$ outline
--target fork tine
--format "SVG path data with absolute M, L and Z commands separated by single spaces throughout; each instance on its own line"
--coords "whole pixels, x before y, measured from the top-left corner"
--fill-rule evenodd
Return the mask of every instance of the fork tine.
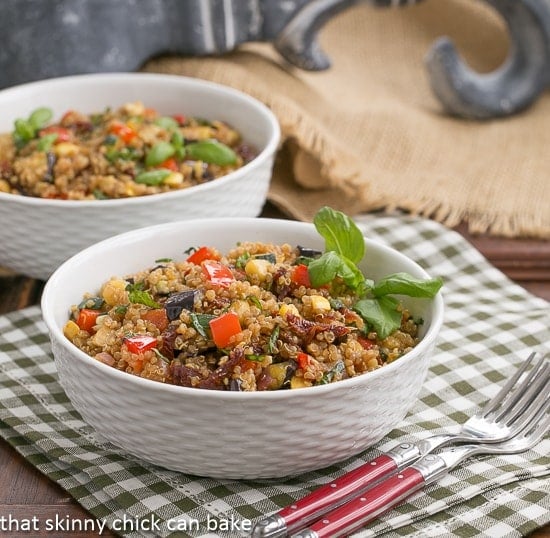
M 502 388 L 495 397 L 490 400 L 481 411 L 481 416 L 487 416 L 496 409 L 500 409 L 506 401 L 507 408 L 514 405 L 520 397 L 517 394 L 522 392 L 517 390 L 522 387 L 528 386 L 538 370 L 544 362 L 544 357 L 534 366 L 522 381 L 518 383 L 519 378 L 523 375 L 538 353 L 532 352 L 529 356 Z
M 548 432 L 550 429 L 550 413 L 547 412 L 550 408 L 550 402 L 546 402 L 532 418 L 529 424 L 518 435 L 518 439 L 520 442 L 523 438 L 529 445 L 531 447 L 538 443 Z M 516 437 L 511 439 L 514 441 Z
M 528 423 L 530 419 L 530 415 L 529 410 L 533 410 L 543 408 L 547 408 L 550 404 L 550 378 L 545 378 L 545 386 L 540 389 L 521 410 L 518 410 L 515 415 L 513 421 L 508 421 L 506 426 L 512 427 L 514 432 L 521 431 Z
M 544 356 L 535 367 L 531 371 L 527 380 L 518 386 L 518 390 L 511 402 L 506 402 L 498 411 L 495 419 L 501 421 L 503 417 L 506 417 L 506 424 L 511 425 L 520 416 L 523 411 L 538 394 L 543 391 L 550 378 L 550 363 L 543 364 L 545 359 Z
M 502 402 L 510 392 L 512 388 L 528 367 L 536 355 L 536 352 L 532 352 L 529 356 L 515 373 L 502 388 L 495 397 L 490 400 L 483 408 L 480 413 L 480 416 L 486 416 L 502 403 Z

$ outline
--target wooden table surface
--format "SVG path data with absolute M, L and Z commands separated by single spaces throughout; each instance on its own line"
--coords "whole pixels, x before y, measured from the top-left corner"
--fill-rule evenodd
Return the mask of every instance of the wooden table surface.
M 52 532 L 47 532 L 42 524 L 38 533 L 11 532 L 1 526 L 3 522 L 5 526 L 10 513 L 13 520 L 29 519 L 35 517 L 41 522 L 58 517 L 66 519 L 84 521 L 91 516 L 56 484 L 52 482 L 24 460 L 6 441 L 0 439 L 0 535 L 11 536 L 53 536 Z M 529 291 L 550 301 L 550 241 L 518 240 L 472 236 L 466 232 L 466 226 L 462 225 L 456 229 L 471 242 L 497 267 Z M 43 286 L 43 282 L 0 271 L 0 314 L 38 304 Z M 533 533 L 530 538 L 550 538 L 550 525 Z M 84 532 L 57 534 L 76 538 L 97 536 L 97 534 Z M 263 214 L 271 216 L 277 211 L 267 205 Z M 112 537 L 116 535 L 106 531 L 101 536 Z

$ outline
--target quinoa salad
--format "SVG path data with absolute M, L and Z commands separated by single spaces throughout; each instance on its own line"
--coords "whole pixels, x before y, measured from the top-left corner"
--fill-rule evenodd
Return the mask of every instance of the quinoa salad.
M 302 246 L 241 241 L 226 253 L 210 245 L 198 245 L 188 250 L 180 260 L 166 259 L 153 260 L 150 267 L 132 275 L 110 278 L 97 293 L 87 295 L 74 307 L 64 329 L 65 336 L 91 357 L 116 369 L 144 378 L 180 386 L 233 391 L 259 391 L 302 388 L 331 383 L 367 373 L 398 359 L 418 344 L 421 319 L 416 319 L 391 293 L 432 298 L 442 285 L 439 279 L 419 280 L 402 273 L 391 275 L 375 284 L 364 277 L 344 252 L 347 246 L 332 251 L 329 239 L 325 252 Z M 314 221 L 320 233 L 333 232 L 344 222 L 349 228 L 339 231 L 345 235 L 360 233 L 348 217 L 329 208 L 321 208 Z
M 181 113 L 165 116 L 139 102 L 128 103 L 116 110 L 107 109 L 101 112 L 89 114 L 73 110 L 67 111 L 57 123 L 51 123 L 53 115 L 49 108 L 38 108 L 28 118 L 16 119 L 13 132 L 0 135 L 0 192 L 43 198 L 70 200 L 97 200 L 133 197 L 160 193 L 187 188 L 214 180 L 240 168 L 256 156 L 256 150 L 242 141 L 241 134 L 223 121 L 189 117 Z

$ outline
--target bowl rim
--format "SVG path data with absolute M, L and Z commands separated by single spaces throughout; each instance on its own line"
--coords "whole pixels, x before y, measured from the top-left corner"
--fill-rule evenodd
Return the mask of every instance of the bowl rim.
M 48 199 L 0 192 L 0 201 L 8 201 L 25 205 L 45 207 L 72 208 L 97 207 L 114 208 L 121 205 L 140 205 L 159 199 L 178 198 L 220 187 L 229 182 L 237 181 L 241 177 L 261 165 L 275 154 L 281 139 L 281 128 L 276 116 L 269 107 L 251 95 L 226 85 L 202 79 L 180 75 L 132 72 L 110 72 L 73 75 L 46 79 L 21 84 L 0 90 L 0 105 L 4 95 L 14 94 L 27 88 L 38 88 L 82 81 L 92 84 L 97 81 L 106 82 L 124 82 L 128 79 L 138 80 L 149 80 L 196 88 L 208 88 L 223 93 L 244 103 L 267 120 L 270 130 L 269 140 L 265 146 L 254 159 L 238 169 L 212 181 L 183 189 L 141 196 L 102 200 L 70 200 Z
M 275 401 L 296 398 L 301 398 L 310 394 L 312 398 L 336 390 L 354 389 L 372 379 L 388 374 L 399 368 L 400 364 L 414 360 L 432 345 L 438 336 L 443 323 L 444 311 L 444 303 L 441 291 L 432 299 L 433 316 L 429 328 L 416 347 L 395 361 L 379 369 L 358 376 L 332 383 L 289 390 L 246 392 L 210 390 L 173 385 L 139 377 L 116 369 L 100 362 L 81 350 L 64 336 L 62 328 L 56 324 L 51 306 L 54 302 L 55 290 L 63 281 L 64 273 L 70 270 L 72 265 L 111 244 L 125 245 L 128 239 L 149 237 L 165 230 L 183 225 L 190 226 L 203 224 L 207 221 L 225 222 L 245 227 L 262 223 L 266 226 L 285 226 L 306 228 L 311 231 L 315 229 L 312 223 L 281 219 L 255 217 L 231 218 L 195 219 L 152 225 L 115 235 L 84 249 L 61 264 L 47 281 L 41 299 L 41 308 L 43 319 L 49 331 L 51 342 L 55 341 L 67 351 L 92 368 L 96 368 L 105 375 L 111 376 L 138 389 L 167 391 L 176 394 L 208 399 L 244 401 L 250 398 Z M 426 278 L 430 275 L 417 262 L 393 248 L 378 241 L 367 238 L 363 235 L 367 249 L 372 247 L 413 264 Z

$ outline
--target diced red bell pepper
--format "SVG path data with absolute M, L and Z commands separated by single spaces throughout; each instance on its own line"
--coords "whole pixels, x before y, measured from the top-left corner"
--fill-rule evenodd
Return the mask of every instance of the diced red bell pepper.
M 113 134 L 119 137 L 126 143 L 130 142 L 137 136 L 137 132 L 131 127 L 121 122 L 115 121 L 110 125 L 109 130 Z
M 176 161 L 173 157 L 170 157 L 163 162 L 158 165 L 158 168 L 171 170 L 177 172 L 175 171 L 179 171 L 179 169 L 178 165 Z
M 291 281 L 298 285 L 302 285 L 306 287 L 311 288 L 311 282 L 309 277 L 308 268 L 305 264 L 299 264 L 294 267 L 291 276 Z
M 184 115 L 180 114 L 175 114 L 171 117 L 176 120 L 180 126 L 184 125 L 186 122 L 186 118 Z
M 214 284 L 226 287 L 235 281 L 234 275 L 228 267 L 218 261 L 208 259 L 203 261 L 201 265 L 203 273 L 208 280 Z
M 212 338 L 218 348 L 223 348 L 227 346 L 232 336 L 236 335 L 242 331 L 238 316 L 233 312 L 228 312 L 218 317 L 213 319 L 209 322 Z
M 157 338 L 147 335 L 136 335 L 124 338 L 124 343 L 127 349 L 132 353 L 139 354 L 151 349 L 155 348 L 157 345 Z
M 196 250 L 188 257 L 186 261 L 199 265 L 206 260 L 218 260 L 218 257 L 209 247 L 203 246 Z
M 72 136 L 70 131 L 65 128 L 60 126 L 52 125 L 40 130 L 39 135 L 41 137 L 50 134 L 56 134 L 57 136 L 54 143 L 66 142 L 71 140 Z
M 308 354 L 303 352 L 299 352 L 297 355 L 296 359 L 300 368 L 304 370 L 305 369 L 306 369 L 309 364 L 310 360 L 310 358 Z
M 80 329 L 91 332 L 93 328 L 96 324 L 96 320 L 100 313 L 100 311 L 91 309 L 81 309 L 77 318 L 76 322 Z

